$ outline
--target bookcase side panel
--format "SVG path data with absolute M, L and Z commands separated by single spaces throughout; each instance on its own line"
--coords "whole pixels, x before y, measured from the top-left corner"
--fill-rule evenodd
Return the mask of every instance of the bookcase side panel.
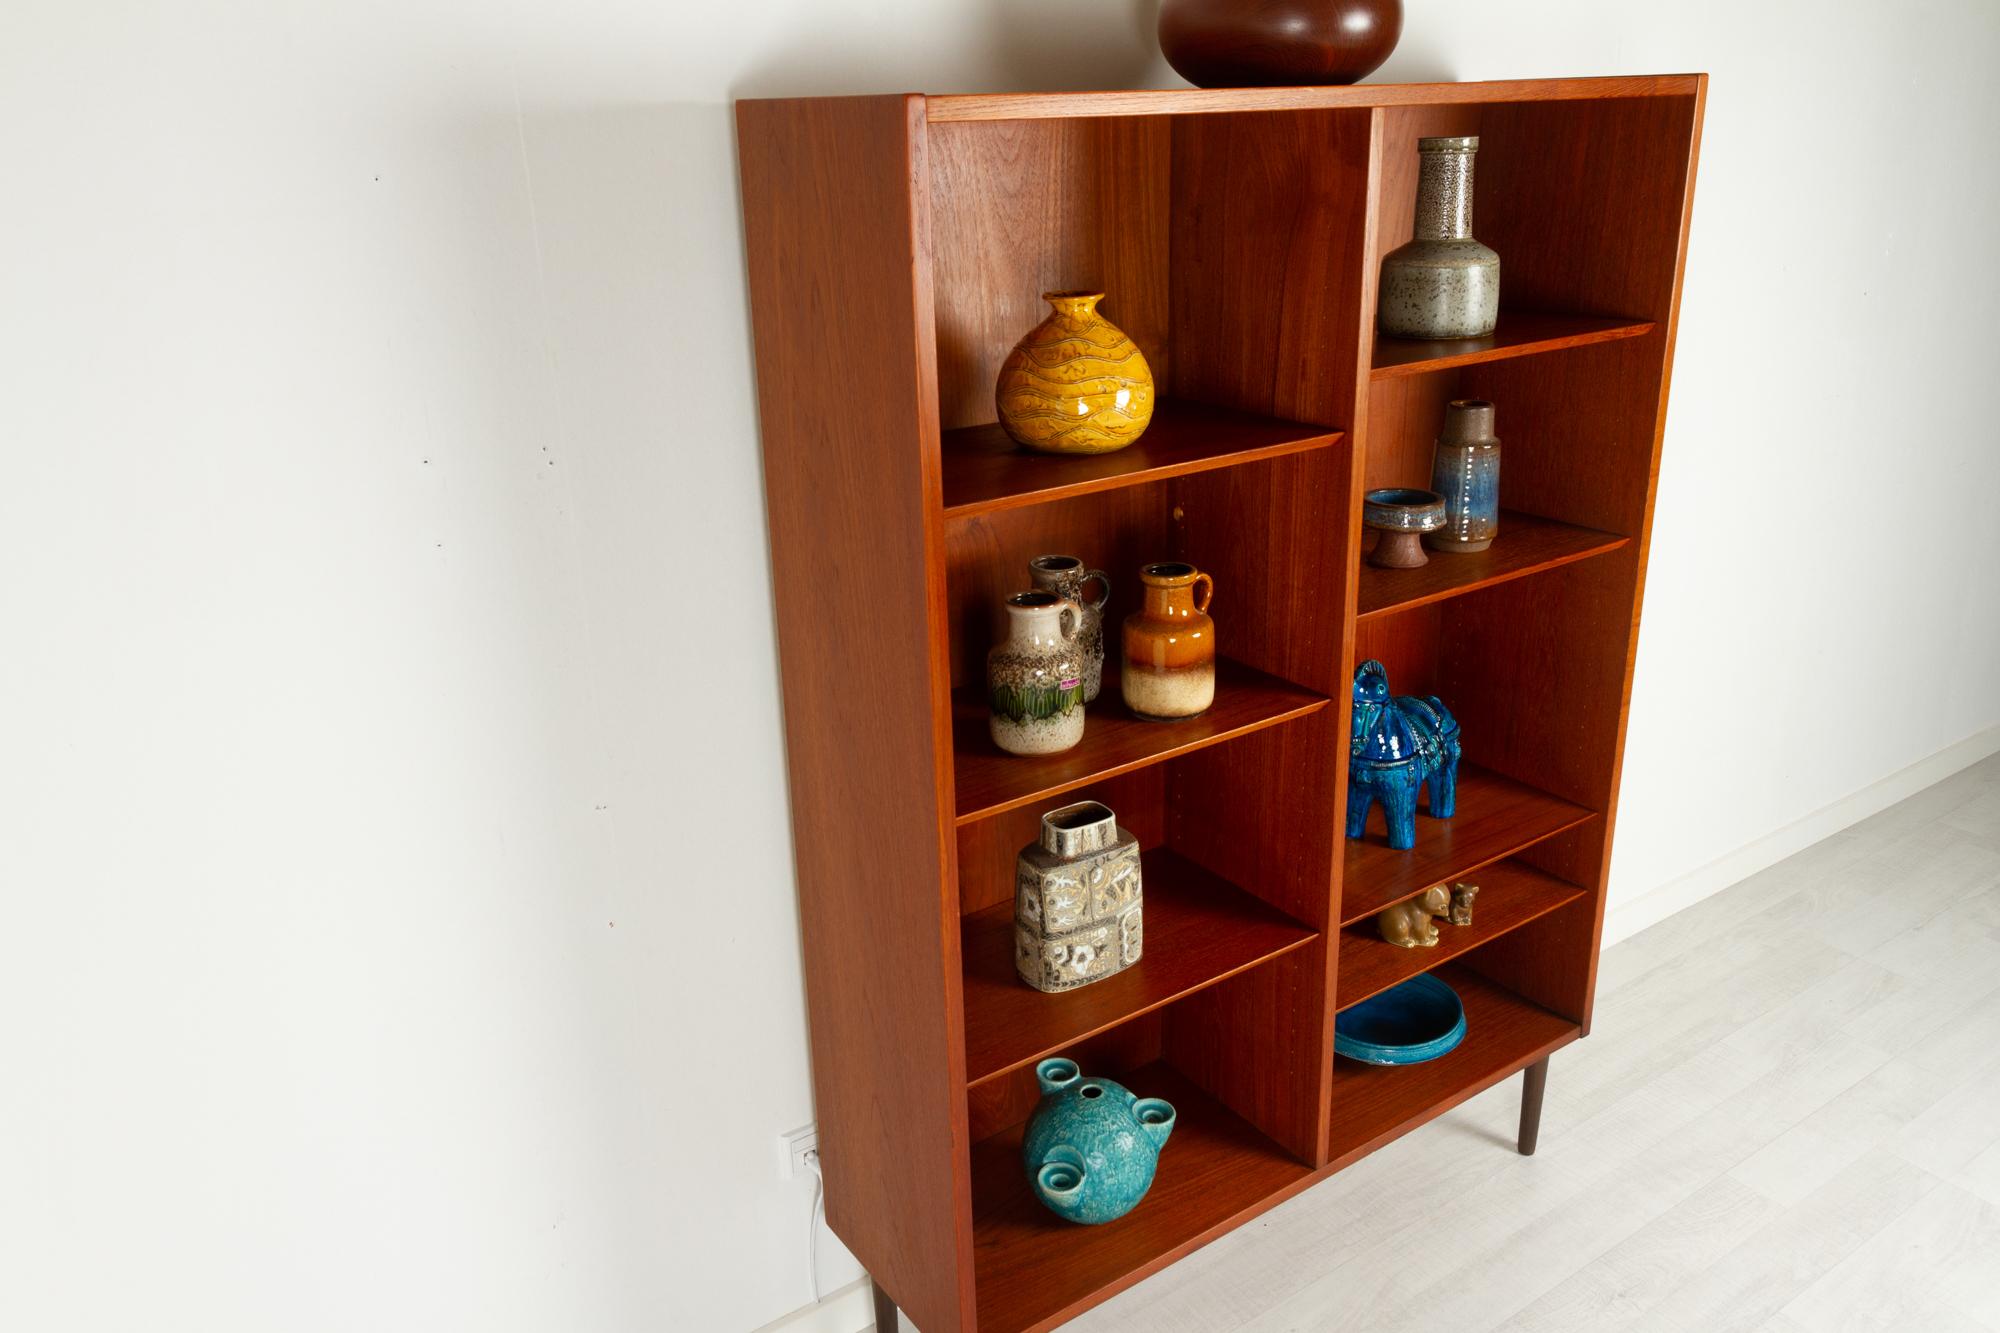
M 925 1329 L 956 1330 L 972 1325 L 971 1216 L 946 682 L 935 408 L 921 99 L 889 97 L 739 103 L 738 133 L 808 1011 L 828 1223 L 900 1306 Z

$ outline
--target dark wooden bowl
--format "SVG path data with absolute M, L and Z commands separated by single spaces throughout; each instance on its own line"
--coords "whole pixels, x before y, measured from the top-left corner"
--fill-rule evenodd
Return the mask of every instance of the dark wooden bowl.
M 1201 88 L 1349 84 L 1375 70 L 1388 58 L 1399 40 L 1402 24 L 1402 0 L 1163 0 L 1157 29 L 1163 53 L 1176 72 Z

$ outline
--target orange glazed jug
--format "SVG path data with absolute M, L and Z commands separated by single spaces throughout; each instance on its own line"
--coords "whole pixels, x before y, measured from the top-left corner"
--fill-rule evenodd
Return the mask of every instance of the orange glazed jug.
M 1195 717 L 1207 710 L 1213 702 L 1216 652 L 1214 621 L 1205 613 L 1212 597 L 1213 579 L 1182 561 L 1144 565 L 1139 573 L 1143 586 L 1143 606 L 1124 620 L 1121 690 L 1128 711 L 1147 721 L 1174 721 Z

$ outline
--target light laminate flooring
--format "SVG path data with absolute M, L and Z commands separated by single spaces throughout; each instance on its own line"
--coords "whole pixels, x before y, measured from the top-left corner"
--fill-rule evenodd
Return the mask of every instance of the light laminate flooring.
M 1993 757 L 1605 951 L 1593 1035 L 1553 1056 L 1538 1155 L 1513 1152 L 1520 1079 L 1510 1080 L 1077 1319 L 1076 1333 L 1267 1333 L 1347 1331 L 1762 1330 L 2000 1330 L 2000 756 Z

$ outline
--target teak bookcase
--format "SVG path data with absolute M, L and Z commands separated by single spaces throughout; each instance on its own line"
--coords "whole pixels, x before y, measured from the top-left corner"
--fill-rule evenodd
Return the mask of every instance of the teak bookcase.
M 1704 75 L 1415 86 L 743 101 L 738 126 L 817 1112 L 830 1225 L 924 1331 L 1048 1329 L 1507 1076 L 1529 1070 L 1522 1150 L 1531 1147 L 1547 1056 L 1588 1031 L 1635 644 L 1705 89 Z M 985 738 L 982 675 L 999 603 L 1041 552 L 1073 553 L 1112 573 L 1111 645 L 1146 560 L 1187 559 L 1213 574 L 1221 669 L 1215 707 L 1195 721 L 1153 725 L 1125 715 L 1109 678 L 1077 748 L 1049 758 L 1005 757 Z M 1011 865 L 1047 808 L 1087 796 L 1106 802 L 1145 846 L 1146 955 L 1127 972 L 1071 994 L 1040 995 L 1011 972 Z M 1122 453 L 1069 460 L 1016 451 L 995 425 L 994 376 L 1009 347 L 1044 316 L 1043 290 L 1089 287 L 1149 356 L 1162 393 L 1150 432 Z M 1075 1228 L 1039 1207 L 1017 1159 L 1037 1059 L 1057 1052 L 1179 1108 L 1150 1196 L 1116 1223 Z M 1379 259 L 1410 236 L 1419 136 L 1478 133 L 1475 233 L 1502 256 L 1503 315 L 1493 337 L 1433 345 L 1377 337 L 1373 318 Z M 1465 756 L 1455 820 L 1420 819 L 1413 852 L 1342 836 L 1351 671 L 1368 657 L 1387 663 L 1397 693 L 1439 694 L 1462 720 Z M 1363 565 L 1362 492 L 1424 484 L 1444 402 L 1491 398 L 1504 444 L 1502 534 L 1488 552 L 1391 572 Z M 1363 1066 L 1332 1055 L 1334 1013 L 1424 969 L 1444 975 L 1465 1000 L 1469 1035 L 1448 1057 L 1407 1069 Z M 1393 949 L 1370 930 L 1381 907 L 1455 876 L 1481 883 L 1474 921 L 1426 951 Z

